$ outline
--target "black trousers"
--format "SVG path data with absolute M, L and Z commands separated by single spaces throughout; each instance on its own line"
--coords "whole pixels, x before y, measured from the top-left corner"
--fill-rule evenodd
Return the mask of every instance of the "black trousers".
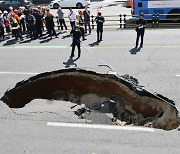
M 82 35 L 84 41 L 85 37 L 85 32 L 83 27 L 80 27 L 80 31 Z
M 87 33 L 87 25 L 89 29 L 89 34 L 91 34 L 91 30 L 90 21 L 84 21 L 85 33 Z
M 41 36 L 42 36 L 42 26 L 40 25 L 36 25 L 36 37 Z
M 138 46 L 139 40 L 140 35 L 141 37 L 141 41 L 140 46 L 143 46 L 143 42 L 144 34 L 144 30 L 138 30 L 137 33 L 136 44 L 136 48 Z
M 0 27 L 0 38 L 3 37 L 1 38 L 5 38 L 4 31 L 4 27 Z
M 63 30 L 63 24 L 64 26 L 67 31 L 67 25 L 66 27 L 65 20 L 63 19 L 59 19 L 59 23 L 60 23 L 61 30 Z
M 101 29 L 97 29 L 97 41 L 102 41 L 102 36 L 103 30 Z
M 74 55 L 75 47 L 76 45 L 78 49 L 78 56 L 79 58 L 81 54 L 80 41 L 74 41 L 73 39 L 72 48 L 71 57 L 75 56 Z
M 47 27 L 48 33 L 51 38 L 53 34 L 54 35 L 57 37 L 56 31 L 55 31 L 54 27 Z
M 75 21 L 74 21 L 70 22 L 70 23 L 72 30 L 75 28 Z
M 22 39 L 21 31 L 20 27 L 19 29 L 12 29 L 12 33 L 15 37 L 15 39 L 19 39 L 18 38 Z
M 36 39 L 36 30 L 35 25 L 30 25 L 29 24 L 28 29 L 30 36 L 31 39 Z

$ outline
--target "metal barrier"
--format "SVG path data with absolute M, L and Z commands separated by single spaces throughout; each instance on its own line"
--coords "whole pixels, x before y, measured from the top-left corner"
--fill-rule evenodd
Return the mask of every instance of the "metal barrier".
M 155 28 L 167 26 L 179 26 L 180 28 L 180 14 L 144 14 L 144 16 L 151 16 L 151 19 L 146 20 L 148 21 L 147 27 L 151 28 Z M 105 19 L 104 28 L 121 29 L 130 28 L 134 28 L 135 26 L 135 21 L 138 19 L 132 18 L 132 15 L 122 14 L 118 14 L 120 15 L 112 15 L 104 16 Z M 95 18 L 97 16 L 91 15 L 91 21 L 90 19 L 92 29 L 95 29 L 96 25 Z M 58 19 L 58 17 L 56 17 L 57 19 L 57 25 L 58 29 L 60 29 L 60 25 Z M 164 16 L 169 17 L 166 19 L 162 19 L 159 17 Z M 69 23 L 69 21 L 67 17 L 65 17 L 66 24 L 67 23 Z M 70 27 L 70 24 L 67 24 L 68 27 Z M 139 15 L 135 15 L 133 16 L 137 16 Z M 133 19 L 135 20 L 132 20 Z

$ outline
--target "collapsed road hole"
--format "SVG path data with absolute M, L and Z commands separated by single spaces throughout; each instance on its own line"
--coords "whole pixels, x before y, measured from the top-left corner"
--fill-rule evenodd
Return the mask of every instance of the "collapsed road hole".
M 145 126 L 157 128 L 167 130 L 171 130 L 177 128 L 180 124 L 180 119 L 178 115 L 178 112 L 173 101 L 159 94 L 154 94 L 146 90 L 141 86 L 138 83 L 137 79 L 134 78 L 127 75 L 121 76 L 116 75 L 112 74 L 100 74 L 95 72 L 73 68 L 74 69 L 66 69 L 50 72 L 40 74 L 30 78 L 27 80 L 19 82 L 13 89 L 6 91 L 4 95 L 1 99 L 6 104 L 11 108 L 20 108 L 31 102 L 32 100 L 40 98 L 41 99 L 59 100 L 70 101 L 79 105 L 84 104 L 85 106 L 84 108 L 77 110 L 76 115 L 81 116 L 86 112 L 95 110 L 99 112 L 106 113 L 113 113 L 113 123 L 119 125 L 130 125 Z

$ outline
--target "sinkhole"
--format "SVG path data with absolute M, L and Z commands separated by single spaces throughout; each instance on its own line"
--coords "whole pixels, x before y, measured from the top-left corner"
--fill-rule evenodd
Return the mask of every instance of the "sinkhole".
M 143 86 L 139 85 L 138 80 L 131 76 L 127 75 L 120 76 L 116 74 L 102 74 L 91 71 L 78 69 L 76 68 L 69 69 L 64 69 L 56 71 L 48 72 L 36 75 L 20 82 L 16 84 L 14 88 L 7 90 L 1 99 L 5 103 L 11 108 L 21 108 L 35 99 L 61 100 L 65 101 L 69 101 L 78 105 L 84 105 L 84 107 L 78 109 L 75 113 L 79 117 L 83 118 L 83 114 L 86 112 L 97 111 L 103 113 L 111 113 L 113 116 L 112 120 L 112 124 L 119 125 L 125 125 L 144 126 L 168 130 L 176 129 L 180 124 L 180 119 L 178 115 L 178 112 L 173 101 L 159 94 L 150 92 L 146 90 Z

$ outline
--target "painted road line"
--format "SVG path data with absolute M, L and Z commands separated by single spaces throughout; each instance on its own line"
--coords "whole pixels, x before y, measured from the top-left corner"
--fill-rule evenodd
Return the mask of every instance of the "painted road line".
M 122 126 L 106 125 L 90 124 L 73 123 L 67 123 L 53 122 L 49 122 L 48 121 L 47 126 L 63 127 L 79 128 L 86 128 L 99 129 L 114 130 L 121 130 L 136 131 L 150 132 L 154 132 L 154 129 L 152 128 L 139 127 L 133 126 Z
M 31 72 L 33 73 L 29 72 L 0 72 L 0 74 L 2 74 L 6 75 L 4 74 L 9 75 L 36 75 L 40 73 L 35 73 Z
M 176 77 L 180 77 L 179 73 L 178 75 L 177 73 Z

